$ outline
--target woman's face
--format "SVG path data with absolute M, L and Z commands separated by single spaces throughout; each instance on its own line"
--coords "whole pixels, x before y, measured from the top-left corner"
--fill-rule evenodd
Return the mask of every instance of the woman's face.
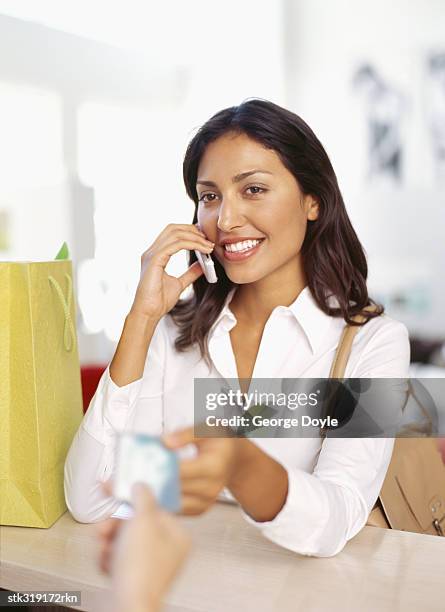
M 286 266 L 294 266 L 298 262 L 308 220 L 317 219 L 319 206 L 312 196 L 304 196 L 295 178 L 282 163 L 276 152 L 242 134 L 227 133 L 208 145 L 199 165 L 196 189 L 199 197 L 198 220 L 202 230 L 215 245 L 212 255 L 218 259 L 230 280 L 237 284 L 252 283 L 264 278 Z M 229 240 L 232 244 L 225 246 L 224 242 Z

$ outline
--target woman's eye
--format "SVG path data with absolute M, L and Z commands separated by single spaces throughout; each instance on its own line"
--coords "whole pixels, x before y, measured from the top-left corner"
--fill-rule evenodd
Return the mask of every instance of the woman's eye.
M 206 199 L 208 200 L 204 199 L 207 198 L 210 196 L 215 196 L 215 194 L 213 193 L 202 194 L 199 200 L 199 202 L 211 202 L 215 200 L 211 199 Z
M 208 193 L 202 194 L 198 201 L 201 202 L 206 203 L 210 203 L 215 201 L 216 197 L 217 197 L 215 193 Z M 256 185 L 254 185 L 247 187 L 246 190 L 247 191 L 251 190 L 250 195 L 257 195 L 263 193 L 267 191 L 267 189 L 261 187 Z
M 247 190 L 254 190 L 252 193 L 252 195 L 256 195 L 262 193 L 266 191 L 267 190 L 259 186 L 254 185 L 248 187 Z

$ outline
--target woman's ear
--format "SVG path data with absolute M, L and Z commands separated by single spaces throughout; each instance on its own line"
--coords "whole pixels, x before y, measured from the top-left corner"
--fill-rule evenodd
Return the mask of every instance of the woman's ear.
M 308 195 L 307 198 L 306 206 L 307 214 L 307 219 L 311 221 L 313 221 L 317 219 L 319 214 L 319 204 L 317 200 L 311 195 Z

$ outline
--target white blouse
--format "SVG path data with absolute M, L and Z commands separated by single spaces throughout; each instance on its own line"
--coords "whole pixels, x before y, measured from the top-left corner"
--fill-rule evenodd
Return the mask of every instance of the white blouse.
M 120 388 L 112 381 L 107 368 L 73 441 L 65 462 L 65 492 L 68 508 L 77 521 L 94 522 L 107 518 L 118 510 L 120 503 L 103 493 L 100 483 L 112 477 L 114 468 L 114 450 L 118 431 L 130 430 L 157 435 L 193 425 L 194 403 L 194 377 L 237 378 L 236 364 L 229 333 L 236 324 L 236 319 L 229 306 L 234 293 L 234 288 L 229 294 L 222 310 L 209 333 L 209 351 L 212 363 L 211 373 L 196 346 L 181 354 L 173 348 L 178 328 L 168 314 L 158 323 L 149 348 L 142 378 Z M 362 529 L 377 498 L 391 458 L 394 440 L 379 438 L 326 438 L 323 443 L 319 438 L 251 438 L 255 444 L 284 466 L 288 475 L 288 493 L 284 506 L 272 521 L 255 522 L 243 512 L 244 517 L 267 537 L 278 544 L 304 555 L 331 556 L 339 552 L 348 540 Z M 329 317 L 319 308 L 307 285 L 290 307 L 276 306 L 265 325 L 253 373 L 254 378 L 319 378 L 329 377 L 331 365 L 345 322 L 341 317 Z M 407 327 L 384 314 L 371 320 L 356 333 L 345 373 L 345 377 L 384 378 L 407 378 L 409 371 L 410 352 Z

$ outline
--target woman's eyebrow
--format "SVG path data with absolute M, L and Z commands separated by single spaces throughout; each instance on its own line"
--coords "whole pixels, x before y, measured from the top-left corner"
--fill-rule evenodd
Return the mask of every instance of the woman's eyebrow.
M 260 173 L 272 175 L 273 173 L 265 170 L 255 169 L 255 170 L 244 172 L 236 175 L 232 178 L 232 182 L 235 183 L 239 182 L 245 178 L 256 173 Z M 215 182 L 211 181 L 204 180 L 198 179 L 196 184 L 199 184 L 211 187 L 215 187 L 217 186 Z

